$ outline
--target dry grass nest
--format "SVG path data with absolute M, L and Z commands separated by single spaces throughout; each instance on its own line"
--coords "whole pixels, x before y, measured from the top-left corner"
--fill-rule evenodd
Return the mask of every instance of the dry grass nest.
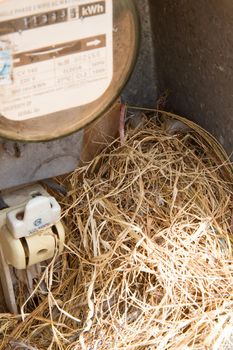
M 64 221 L 67 227 L 67 236 L 65 248 L 61 257 L 50 262 L 42 277 L 48 286 L 46 294 L 38 287 L 30 302 L 22 308 L 23 322 L 20 316 L 0 314 L 1 349 L 38 349 L 97 350 L 154 349 L 158 350 L 219 349 L 228 343 L 233 322 L 233 293 L 232 214 L 233 176 L 232 167 L 220 145 L 209 134 L 193 123 L 168 113 L 153 113 L 153 120 L 147 120 L 142 112 L 143 126 L 127 130 L 123 145 L 117 139 L 90 163 L 78 169 L 63 181 L 69 188 L 69 194 L 59 199 L 64 211 Z

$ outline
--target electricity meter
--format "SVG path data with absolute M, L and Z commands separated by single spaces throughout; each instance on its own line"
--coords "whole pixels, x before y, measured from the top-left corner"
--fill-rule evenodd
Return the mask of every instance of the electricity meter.
M 104 113 L 113 103 L 120 94 L 134 66 L 137 52 L 138 34 L 138 24 L 136 12 L 133 1 L 129 0 L 45 0 L 2 0 L 0 4 L 0 137 L 21 141 L 44 141 L 58 138 L 72 133 L 82 128 Z

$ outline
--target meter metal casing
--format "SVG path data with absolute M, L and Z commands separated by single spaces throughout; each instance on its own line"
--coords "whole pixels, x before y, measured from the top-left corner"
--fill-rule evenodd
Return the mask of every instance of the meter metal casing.
M 9 139 L 24 141 L 44 141 L 62 137 L 83 128 L 105 112 L 118 97 L 132 70 L 136 59 L 138 39 L 138 24 L 136 11 L 132 0 L 104 0 L 100 1 L 76 0 L 66 2 L 59 0 L 52 0 L 45 2 L 41 0 L 5 0 L 0 3 L 0 101 L 0 135 Z

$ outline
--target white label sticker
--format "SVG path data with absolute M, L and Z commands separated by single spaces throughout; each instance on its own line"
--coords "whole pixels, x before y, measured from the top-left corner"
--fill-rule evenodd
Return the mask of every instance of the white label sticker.
M 112 37 L 113 19 L 112 0 L 93 1 L 89 0 L 7 0 L 0 3 L 0 42 L 7 43 L 8 50 L 0 51 L 0 113 L 5 117 L 12 120 L 24 120 L 84 105 L 96 100 L 106 91 L 112 79 L 113 73 L 113 50 Z

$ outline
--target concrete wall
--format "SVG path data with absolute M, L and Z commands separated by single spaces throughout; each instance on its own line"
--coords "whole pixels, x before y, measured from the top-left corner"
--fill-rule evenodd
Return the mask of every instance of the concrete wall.
M 169 93 L 168 108 L 197 122 L 217 137 L 229 154 L 233 152 L 233 0 L 151 0 L 150 4 L 157 68 L 155 76 L 158 81 L 160 94 L 167 89 Z
M 140 29 L 140 46 L 138 58 L 136 66 L 130 80 L 122 94 L 123 98 L 129 105 L 140 106 L 154 107 L 158 96 L 158 85 L 157 72 L 155 51 L 155 47 L 153 42 L 152 25 L 153 18 L 151 17 L 150 12 L 154 1 L 146 0 L 136 0 L 135 3 L 137 7 L 139 15 L 141 31 Z

